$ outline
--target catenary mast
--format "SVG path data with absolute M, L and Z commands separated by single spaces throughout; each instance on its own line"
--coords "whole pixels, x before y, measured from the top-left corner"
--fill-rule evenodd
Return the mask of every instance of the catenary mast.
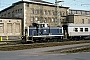
M 55 10 L 55 25 L 58 26 L 59 26 L 61 22 L 60 23 L 60 19 L 59 8 L 59 2 L 65 2 L 61 0 L 55 0 L 55 7 L 56 5 Z

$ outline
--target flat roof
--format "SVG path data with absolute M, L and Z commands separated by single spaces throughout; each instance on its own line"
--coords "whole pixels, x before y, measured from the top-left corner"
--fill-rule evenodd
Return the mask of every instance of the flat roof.
M 0 19 L 23 19 L 21 18 L 17 18 L 13 17 L 15 18 L 5 17 L 0 17 Z
M 82 10 L 70 9 L 72 11 L 81 11 L 90 12 L 90 10 Z
M 53 3 L 43 1 L 39 2 L 33 1 L 19 1 L 12 4 L 12 5 L 0 11 L 0 13 L 5 11 L 15 6 L 16 5 L 23 3 L 28 3 L 41 5 L 50 6 L 55 7 L 55 4 Z M 58 7 L 67 8 L 68 9 L 70 7 L 60 6 Z
M 88 15 L 83 14 L 85 15 L 81 14 L 71 14 L 67 16 L 85 16 L 90 17 L 89 13 Z

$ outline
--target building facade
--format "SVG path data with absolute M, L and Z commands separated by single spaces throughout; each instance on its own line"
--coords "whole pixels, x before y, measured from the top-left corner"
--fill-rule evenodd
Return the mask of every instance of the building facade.
M 60 25 L 64 23 L 66 21 L 66 17 L 68 14 L 69 7 L 58 6 L 58 10 L 57 8 L 58 14 L 58 21 L 56 21 L 56 9 L 55 11 L 56 5 L 54 4 L 49 2 L 41 1 L 36 2 L 38 1 L 18 1 L 20 2 L 13 3 L 12 6 L 9 7 L 1 11 L 0 12 L 0 17 L 9 17 L 14 18 L 12 17 L 21 18 L 23 19 L 22 24 L 23 28 L 22 29 L 23 32 L 25 29 L 25 27 L 31 26 L 33 22 L 34 23 L 40 22 L 43 23 L 41 22 L 48 23 L 49 23 L 50 26 Z
M 69 13 L 69 15 L 67 17 L 68 21 L 67 19 L 68 23 L 81 24 L 90 24 L 90 11 L 82 10 L 71 10 L 70 8 Z
M 0 36 L 21 36 L 22 34 L 22 30 L 21 32 L 22 28 L 22 23 L 21 25 L 22 21 L 23 20 L 16 18 L 0 18 Z
M 10 6 L 1 11 L 0 12 L 0 17 L 5 17 L 9 18 L 7 17 L 14 18 L 22 18 L 22 31 L 24 36 L 25 28 L 26 27 L 31 26 L 33 22 L 34 23 L 39 23 L 37 22 L 44 23 L 49 23 L 50 26 L 56 26 L 54 25 L 58 26 L 56 25 L 62 26 L 62 25 L 67 23 L 82 24 L 89 24 L 90 22 L 90 18 L 89 14 L 90 16 L 90 11 L 80 10 L 73 10 L 68 8 L 70 7 L 58 6 L 57 6 L 53 3 L 47 2 L 40 0 L 33 0 L 35 1 L 31 0 L 33 1 L 23 0 L 21 1 L 19 1 L 14 3 Z M 58 19 L 55 17 L 58 16 Z M 56 13 L 57 11 L 57 15 Z
M 20 18 L 10 18 L 0 17 L 0 38 L 2 38 L 0 41 L 4 41 L 8 39 L 11 40 L 15 40 L 13 39 L 17 40 L 20 39 L 18 38 L 22 36 L 22 19 Z
M 80 24 L 90 24 L 90 15 L 84 15 L 75 14 L 71 15 L 68 15 L 68 21 L 69 23 Z
M 69 15 L 77 14 L 82 15 L 90 15 L 90 11 L 84 10 L 76 10 L 70 9 L 69 11 Z

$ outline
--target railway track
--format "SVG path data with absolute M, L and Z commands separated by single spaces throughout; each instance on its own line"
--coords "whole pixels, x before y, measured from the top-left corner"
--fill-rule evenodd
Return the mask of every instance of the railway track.
M 86 43 L 90 43 L 90 40 L 84 40 L 80 41 L 71 41 L 57 42 L 51 42 L 43 43 L 39 43 L 25 44 L 1 44 L 0 47 L 1 52 L 2 51 L 6 51 L 19 50 L 27 49 L 38 48 L 48 47 L 59 46 L 67 45 L 76 44 Z

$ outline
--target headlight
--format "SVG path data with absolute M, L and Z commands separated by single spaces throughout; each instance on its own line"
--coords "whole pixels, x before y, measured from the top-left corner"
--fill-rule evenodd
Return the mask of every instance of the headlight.
M 46 32 L 46 30 L 43 31 Z

